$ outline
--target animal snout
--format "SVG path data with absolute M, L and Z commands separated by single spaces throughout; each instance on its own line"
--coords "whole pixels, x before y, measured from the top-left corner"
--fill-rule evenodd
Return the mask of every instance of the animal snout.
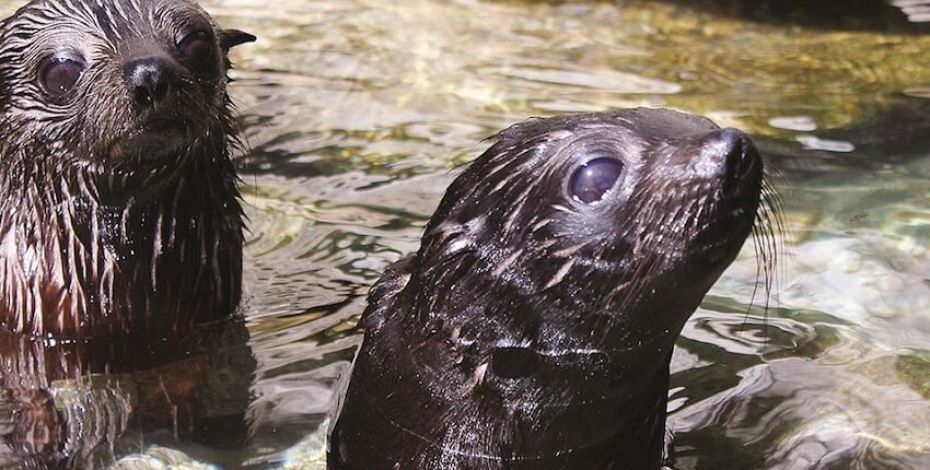
M 160 57 L 147 57 L 131 60 L 125 64 L 125 75 L 130 93 L 137 104 L 144 107 L 155 107 L 167 99 L 175 87 L 177 76 L 171 63 L 168 59 Z

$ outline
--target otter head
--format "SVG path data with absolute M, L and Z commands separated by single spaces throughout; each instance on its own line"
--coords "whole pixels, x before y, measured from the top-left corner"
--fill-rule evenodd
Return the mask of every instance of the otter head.
M 609 113 L 561 117 L 527 122 L 504 131 L 496 144 L 470 166 L 451 187 L 427 229 L 411 282 L 419 294 L 415 309 L 435 329 L 451 330 L 464 349 L 473 344 L 478 355 L 506 374 L 521 375 L 533 372 L 509 368 L 510 356 L 526 359 L 527 354 L 554 357 L 580 351 L 603 355 L 635 349 L 660 352 L 664 360 L 682 326 L 708 290 L 734 258 L 752 229 L 760 202 L 763 173 L 761 158 L 747 135 L 735 129 L 721 129 L 706 118 L 660 109 L 636 109 Z
M 0 112 L 22 142 L 38 142 L 55 154 L 53 158 L 85 166 L 107 169 L 119 168 L 129 160 L 136 169 L 139 161 L 158 163 L 205 138 L 225 139 L 230 127 L 226 89 L 228 61 L 225 54 L 233 46 L 256 39 L 243 32 L 220 29 L 202 9 L 191 0 L 36 0 L 26 5 L 0 26 Z

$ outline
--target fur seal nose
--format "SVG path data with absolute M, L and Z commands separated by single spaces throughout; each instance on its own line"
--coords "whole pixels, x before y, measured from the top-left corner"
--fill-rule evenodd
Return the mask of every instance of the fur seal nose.
M 175 76 L 171 65 L 167 59 L 159 57 L 146 57 L 132 60 L 126 63 L 124 70 L 127 83 L 134 100 L 140 105 L 146 107 L 154 107 L 165 99 L 171 93 Z
M 754 160 L 758 158 L 758 153 L 749 136 L 743 131 L 733 128 L 724 128 L 709 132 L 703 138 L 703 148 L 697 165 L 707 170 L 709 174 L 723 174 L 725 183 L 730 183 L 744 176 L 753 166 Z

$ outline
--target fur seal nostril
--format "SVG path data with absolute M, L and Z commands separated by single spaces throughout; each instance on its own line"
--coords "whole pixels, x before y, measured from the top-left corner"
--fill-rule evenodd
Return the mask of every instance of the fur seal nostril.
M 726 168 L 731 175 L 736 176 L 741 175 L 745 168 L 745 162 L 748 158 L 747 153 L 753 151 L 754 147 L 748 135 L 743 131 L 733 128 L 725 128 L 708 135 L 708 143 L 719 146 L 721 154 L 725 156 L 726 160 Z
M 159 57 L 147 57 L 129 61 L 125 67 L 128 85 L 138 104 L 152 106 L 164 100 L 172 88 L 177 86 L 176 79 L 171 63 L 167 60 Z
M 239 145 L 227 90 L 228 48 L 256 39 L 241 31 L 221 29 L 193 0 L 33 0 L 0 24 L 0 190 L 5 195 L 0 201 L 0 322 L 11 330 L 35 335 L 79 338 L 132 333 L 152 337 L 173 335 L 200 323 L 221 319 L 232 313 L 241 298 L 242 215 L 230 153 Z
M 655 470 L 661 462 L 671 352 L 682 326 L 746 240 L 754 224 L 762 190 L 762 163 L 749 138 L 697 116 L 659 109 L 634 109 L 527 121 L 502 132 L 495 143 L 452 183 L 426 228 L 418 253 L 393 265 L 372 290 L 361 324 L 366 329 L 331 436 L 328 463 L 330 470 L 404 469 L 411 470 L 490 469 Z M 743 158 L 748 169 L 734 178 L 727 177 Z

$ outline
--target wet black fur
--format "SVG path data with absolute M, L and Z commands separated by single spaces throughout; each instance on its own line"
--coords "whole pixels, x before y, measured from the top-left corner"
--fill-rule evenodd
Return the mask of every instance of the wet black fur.
M 330 470 L 412 470 L 495 469 L 645 470 L 659 468 L 664 442 L 669 359 L 681 328 L 711 286 L 734 258 L 754 226 L 762 190 L 762 162 L 747 135 L 732 129 L 722 130 L 705 118 L 665 110 L 636 109 L 529 121 L 509 129 L 451 185 L 425 231 L 419 253 L 392 266 L 373 290 L 361 325 L 367 329 L 331 436 L 328 460 Z M 571 174 L 592 158 L 618 158 L 626 165 L 621 179 L 601 203 L 586 205 L 569 196 Z

